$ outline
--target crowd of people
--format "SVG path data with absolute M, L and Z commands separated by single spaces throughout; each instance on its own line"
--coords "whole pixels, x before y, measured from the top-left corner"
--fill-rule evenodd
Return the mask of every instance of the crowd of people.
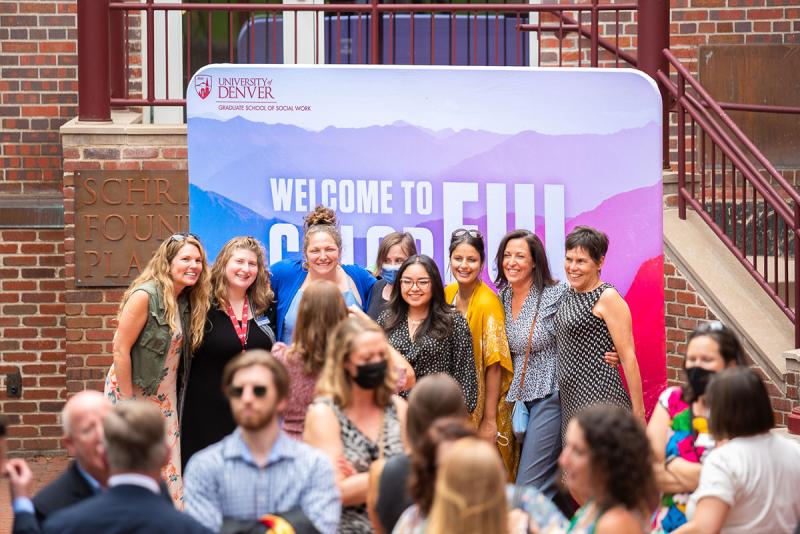
M 32 496 L 33 474 L 22 459 L 10 459 L 2 468 L 10 480 L 15 518 L 13 534 L 88 532 L 164 532 L 431 533 L 793 532 L 800 521 L 800 444 L 771 433 L 774 421 L 767 390 L 758 375 L 747 368 L 736 333 L 717 322 L 702 324 L 691 334 L 685 356 L 686 385 L 665 389 L 647 423 L 629 309 L 619 292 L 600 277 L 609 243 L 603 231 L 579 225 L 566 238 L 563 283 L 550 270 L 543 243 L 532 231 L 515 230 L 503 237 L 496 255 L 498 294 L 483 279 L 488 255 L 481 232 L 466 227 L 451 233 L 448 263 L 454 282 L 445 286 L 436 262 L 419 252 L 408 233 L 390 233 L 381 241 L 374 269 L 340 264 L 342 241 L 333 210 L 319 206 L 306 217 L 301 260 L 285 260 L 267 267 L 264 246 L 252 237 L 237 237 L 226 243 L 209 269 L 201 240 L 189 233 L 168 237 L 123 296 L 104 393 L 85 391 L 70 398 L 62 413 L 64 444 L 74 460 L 59 479 Z M 4 442 L 0 437 L 0 464 L 5 460 Z

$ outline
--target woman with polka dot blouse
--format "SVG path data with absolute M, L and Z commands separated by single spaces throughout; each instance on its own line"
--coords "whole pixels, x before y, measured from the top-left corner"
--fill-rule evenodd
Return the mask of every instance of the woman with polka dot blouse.
M 446 303 L 440 273 L 434 261 L 426 255 L 413 255 L 406 260 L 399 269 L 391 296 L 389 308 L 379 316 L 378 322 L 386 331 L 390 344 L 409 361 L 418 380 L 429 374 L 445 373 L 453 377 L 459 384 L 464 394 L 467 410 L 471 413 L 477 405 L 478 389 L 471 334 L 467 321 L 462 315 Z

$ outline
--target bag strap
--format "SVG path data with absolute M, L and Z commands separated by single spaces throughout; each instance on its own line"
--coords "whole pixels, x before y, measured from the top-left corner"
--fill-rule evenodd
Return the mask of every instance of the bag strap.
M 533 332 L 534 332 L 539 313 L 539 309 L 544 287 L 538 294 L 535 311 L 528 337 L 526 350 L 518 392 L 517 401 L 523 392 L 527 366 L 527 365 L 531 349 Z

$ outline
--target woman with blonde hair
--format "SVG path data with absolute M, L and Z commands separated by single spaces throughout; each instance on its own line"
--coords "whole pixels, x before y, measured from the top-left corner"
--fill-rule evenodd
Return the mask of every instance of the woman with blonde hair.
M 456 442 L 446 453 L 437 475 L 433 503 L 425 531 L 428 534 L 442 534 L 454 532 L 464 534 L 509 533 L 505 485 L 506 481 L 504 465 L 495 447 L 482 440 L 474 438 L 463 438 Z
M 273 296 L 266 264 L 264 245 L 252 237 L 239 236 L 230 240 L 222 247 L 211 269 L 211 306 L 208 312 L 202 344 L 194 351 L 181 422 L 181 439 L 182 463 L 184 467 L 192 455 L 230 434 L 236 427 L 226 398 L 220 387 L 220 377 L 225 366 L 233 357 L 248 349 L 270 350 L 274 342 L 274 334 L 271 326 L 274 322 Z
M 291 380 L 291 387 L 286 409 L 283 414 L 283 430 L 294 438 L 302 441 L 306 412 L 314 397 L 315 387 L 326 360 L 327 337 L 332 330 L 349 315 L 343 298 L 335 284 L 324 280 L 316 280 L 308 285 L 300 301 L 297 318 L 291 346 L 279 341 L 272 349 L 272 354 L 286 366 Z
M 317 385 L 318 397 L 307 410 L 304 434 L 304 441 L 328 454 L 336 468 L 337 482 L 341 493 L 343 509 L 338 533 L 372 533 L 372 528 L 366 509 L 368 482 L 368 471 L 372 463 L 381 458 L 389 458 L 404 453 L 405 402 L 394 394 L 396 382 L 389 363 L 390 349 L 383 331 L 376 324 L 361 317 L 350 317 L 339 323 L 329 337 L 325 365 Z
M 132 398 L 145 399 L 159 406 L 168 426 L 168 439 L 171 449 L 171 459 L 162 472 L 174 501 L 181 507 L 183 489 L 181 480 L 180 415 L 192 351 L 199 347 L 203 339 L 210 292 L 205 252 L 196 236 L 185 232 L 171 236 L 162 242 L 141 274 L 133 281 L 123 297 L 118 316 L 118 325 L 113 340 L 113 363 L 106 378 L 105 393 L 114 402 Z

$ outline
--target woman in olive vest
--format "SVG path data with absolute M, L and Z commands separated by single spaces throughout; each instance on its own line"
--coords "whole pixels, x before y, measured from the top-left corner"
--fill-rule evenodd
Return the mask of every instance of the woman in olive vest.
M 177 506 L 182 509 L 183 489 L 181 475 L 179 418 L 191 354 L 201 344 L 209 303 L 210 285 L 205 253 L 198 239 L 191 234 L 174 234 L 161 244 L 143 271 L 124 294 L 118 317 L 118 324 L 113 341 L 113 363 L 106 378 L 105 392 L 112 402 L 133 398 L 149 400 L 159 407 L 168 425 L 168 439 L 172 454 L 169 464 L 162 469 L 162 475 Z

